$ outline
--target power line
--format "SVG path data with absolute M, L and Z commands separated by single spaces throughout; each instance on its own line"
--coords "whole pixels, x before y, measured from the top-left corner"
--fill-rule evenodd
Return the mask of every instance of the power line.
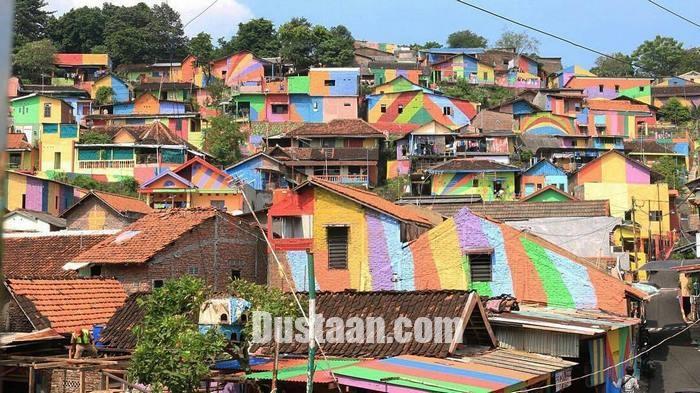
M 563 37 L 557 35 L 523 23 L 502 15 L 496 13 L 486 9 L 467 2 L 463 0 L 456 0 L 457 2 L 470 7 L 520 26 L 532 30 L 550 37 L 564 42 L 579 48 L 592 52 L 609 59 L 647 71 L 654 74 L 654 72 L 639 66 L 633 63 L 612 56 L 587 46 L 580 44 Z
M 652 0 L 648 0 L 648 2 L 665 11 L 689 23 L 699 28 L 700 28 L 700 24 L 697 23 L 692 20 L 687 18 L 660 4 Z
M 218 0 L 214 0 L 213 2 L 208 5 L 208 6 L 195 16 L 183 25 L 183 29 L 189 25 L 191 23 L 202 15 L 214 5 L 218 2 Z

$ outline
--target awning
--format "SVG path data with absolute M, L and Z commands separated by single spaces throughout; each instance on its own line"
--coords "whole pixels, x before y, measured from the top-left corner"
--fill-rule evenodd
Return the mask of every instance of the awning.
M 696 265 L 700 264 L 700 260 L 696 259 L 690 259 L 684 260 L 670 260 L 652 261 L 648 262 L 638 269 L 640 270 L 649 271 L 670 271 L 679 270 L 679 268 Z
M 367 361 L 341 368 L 334 372 L 340 384 L 368 390 L 385 392 L 400 389 L 407 392 L 495 392 L 512 391 L 529 387 L 541 382 L 547 383 L 555 381 L 555 374 L 560 373 L 567 374 L 576 363 L 552 357 L 511 350 L 496 350 L 480 356 L 444 359 L 405 355 L 384 359 Z
M 62 266 L 63 270 L 78 270 L 89 265 L 89 263 L 85 262 L 69 262 Z

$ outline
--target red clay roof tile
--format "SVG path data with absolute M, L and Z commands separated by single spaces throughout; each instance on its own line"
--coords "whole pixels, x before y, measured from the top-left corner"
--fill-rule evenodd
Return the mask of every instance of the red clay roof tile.
M 28 142 L 24 133 L 7 133 L 7 150 L 25 150 L 29 151 L 32 150 L 32 145 Z
M 50 327 L 61 333 L 68 333 L 81 328 L 90 328 L 96 324 L 104 324 L 124 302 L 127 296 L 125 290 L 117 280 L 109 279 L 7 279 L 7 286 L 36 329 L 42 329 Z
M 148 214 L 154 211 L 143 201 L 132 197 L 99 191 L 93 191 L 93 193 L 106 203 L 113 209 L 121 214 L 124 214 L 129 212 L 145 214 Z

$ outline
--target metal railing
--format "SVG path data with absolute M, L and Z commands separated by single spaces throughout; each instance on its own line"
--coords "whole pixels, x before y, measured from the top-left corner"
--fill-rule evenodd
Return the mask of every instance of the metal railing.
M 135 164 L 134 160 L 78 160 L 78 169 L 115 169 L 134 168 Z
M 367 184 L 369 179 L 368 180 L 368 175 L 318 175 L 317 178 L 331 182 L 341 184 Z

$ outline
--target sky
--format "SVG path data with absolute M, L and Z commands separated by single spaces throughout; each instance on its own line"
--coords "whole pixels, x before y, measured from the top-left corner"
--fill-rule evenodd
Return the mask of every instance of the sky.
M 523 31 L 523 28 L 466 6 L 453 0 L 218 0 L 211 8 L 187 27 L 186 34 L 192 36 L 204 30 L 216 38 L 224 36 L 228 38 L 235 33 L 238 23 L 263 16 L 278 25 L 298 16 L 307 17 L 312 23 L 330 26 L 342 24 L 349 28 L 355 38 L 372 41 L 406 44 L 436 41 L 444 43 L 451 32 L 467 29 L 486 37 L 492 45 L 505 30 Z M 573 3 L 559 0 L 467 0 L 472 3 L 489 10 L 593 48 L 605 53 L 618 52 L 630 53 L 645 40 L 652 39 L 657 35 L 671 36 L 684 43 L 684 47 L 700 47 L 700 28 L 678 18 L 643 0 L 586 0 Z M 540 56 L 562 57 L 564 66 L 575 64 L 590 68 L 598 55 L 535 32 L 527 32 L 540 40 Z M 206 8 L 214 0 L 166 0 L 169 4 L 181 14 L 184 23 Z M 700 9 L 695 0 L 655 0 L 670 9 L 700 24 Z M 105 0 L 48 0 L 48 7 L 59 15 L 73 7 L 101 5 Z M 137 0 L 117 0 L 113 3 L 129 5 L 137 3 Z M 148 4 L 160 3 L 162 0 L 144 0 Z

